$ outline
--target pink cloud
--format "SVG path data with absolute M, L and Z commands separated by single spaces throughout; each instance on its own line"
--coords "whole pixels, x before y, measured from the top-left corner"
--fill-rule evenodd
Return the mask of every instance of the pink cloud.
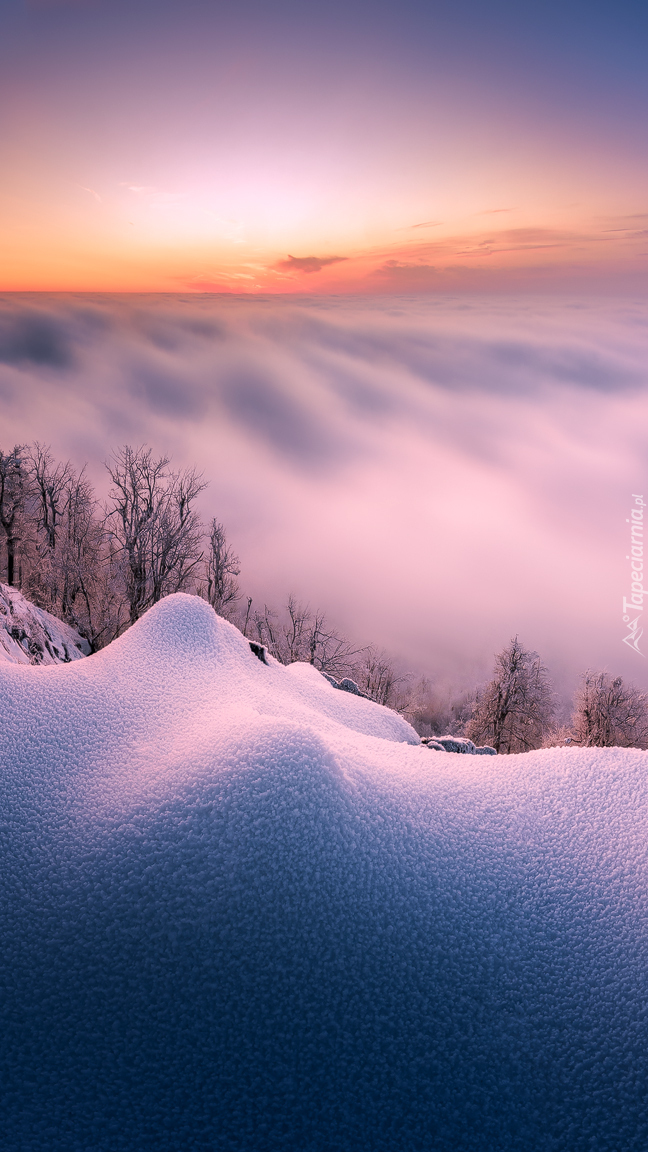
M 319 257 L 315 256 L 301 257 L 296 257 L 288 255 L 287 259 L 279 262 L 276 267 L 285 271 L 294 271 L 308 273 L 315 273 L 327 266 L 345 261 L 347 257 L 334 256 L 328 257 Z

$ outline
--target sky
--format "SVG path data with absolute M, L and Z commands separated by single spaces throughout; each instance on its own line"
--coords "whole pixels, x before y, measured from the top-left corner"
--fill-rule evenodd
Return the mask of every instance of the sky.
M 557 2 L 531 5 L 499 0 L 311 2 L 252 0 L 0 0 L 0 290 L 368 294 L 562 289 L 639 291 L 645 288 L 648 245 L 645 54 L 648 13 L 641 3 Z

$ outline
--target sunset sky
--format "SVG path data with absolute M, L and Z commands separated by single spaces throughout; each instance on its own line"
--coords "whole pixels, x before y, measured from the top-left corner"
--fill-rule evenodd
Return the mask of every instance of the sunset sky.
M 313 293 L 576 288 L 643 288 L 648 266 L 647 47 L 648 9 L 642 4 L 552 0 L 539 6 L 503 0 L 298 3 L 291 0 L 0 0 L 0 290 L 200 291 Z

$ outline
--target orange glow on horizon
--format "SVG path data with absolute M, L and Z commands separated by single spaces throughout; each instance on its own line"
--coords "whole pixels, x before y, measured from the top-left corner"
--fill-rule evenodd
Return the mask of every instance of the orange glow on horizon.
M 7 291 L 215 292 L 308 294 L 410 292 L 567 283 L 634 283 L 645 275 L 648 256 L 643 102 L 638 96 L 646 79 L 640 39 L 625 21 L 605 20 L 592 40 L 596 13 L 589 13 L 590 35 L 584 38 L 574 6 L 557 5 L 553 21 L 522 8 L 485 13 L 476 3 L 472 21 L 456 6 L 378 5 L 368 28 L 360 7 L 328 5 L 294 14 L 293 5 L 246 5 L 114 3 L 102 0 L 26 0 L 3 13 L 0 223 L 0 290 Z M 571 28 L 570 37 L 555 34 L 562 21 Z M 624 45 L 610 52 L 614 29 Z
M 30 291 L 292 293 L 323 294 L 356 292 L 371 293 L 470 289 L 526 282 L 559 284 L 562 276 L 632 279 L 648 271 L 648 245 L 642 231 L 617 219 L 598 220 L 590 229 L 520 226 L 507 216 L 506 221 L 492 213 L 497 226 L 485 230 L 483 216 L 478 229 L 450 234 L 442 227 L 429 227 L 429 239 L 422 239 L 423 222 L 385 238 L 383 244 L 326 247 L 323 242 L 293 244 L 289 251 L 269 250 L 257 244 L 141 242 L 129 237 L 82 236 L 52 237 L 36 231 L 4 246 L 0 291 Z

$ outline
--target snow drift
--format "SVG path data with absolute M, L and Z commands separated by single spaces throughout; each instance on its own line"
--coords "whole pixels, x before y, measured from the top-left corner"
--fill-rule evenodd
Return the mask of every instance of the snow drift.
M 197 599 L 180 595 L 165 600 L 104 652 L 62 667 L 0 665 L 2 774 L 2 1147 L 9 1152 L 85 1152 L 218 1150 L 328 1152 L 416 1150 L 642 1150 L 648 1146 L 647 753 L 637 751 L 561 749 L 508 757 L 452 756 L 425 748 L 402 718 L 362 698 L 336 690 L 308 666 L 262 665 L 240 634 Z

